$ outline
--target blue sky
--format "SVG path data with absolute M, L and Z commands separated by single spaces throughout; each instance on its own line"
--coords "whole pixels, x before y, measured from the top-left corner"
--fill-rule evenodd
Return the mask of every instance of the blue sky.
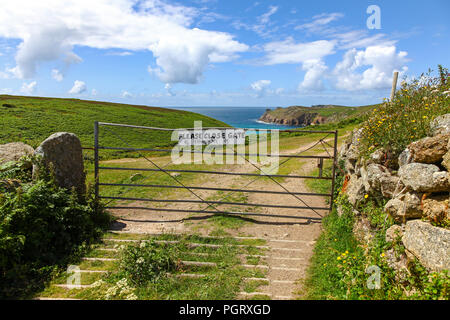
M 417 77 L 423 72 L 440 64 L 449 67 L 449 26 L 450 0 L 408 1 L 275 1 L 193 0 L 187 1 L 139 0 L 41 0 L 0 0 L 0 94 L 10 94 L 76 98 L 161 106 L 277 106 L 327 104 L 362 105 L 380 102 L 389 95 L 393 72 L 398 70 L 402 76 Z M 379 8 L 380 28 L 368 28 L 367 21 L 375 11 L 366 12 L 372 4 Z

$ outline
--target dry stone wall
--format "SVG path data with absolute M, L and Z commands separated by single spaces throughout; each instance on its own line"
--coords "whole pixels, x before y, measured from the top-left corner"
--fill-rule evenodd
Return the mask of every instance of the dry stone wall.
M 354 130 L 351 140 L 344 143 L 339 152 L 339 157 L 344 163 L 347 184 L 345 190 L 349 201 L 355 208 L 368 196 L 383 197 L 388 200 L 383 210 L 397 222 L 388 232 L 390 239 L 394 230 L 401 236 L 408 255 L 416 257 L 427 269 L 436 271 L 448 269 L 450 265 L 450 230 L 445 227 L 437 227 L 450 219 L 450 211 L 449 207 L 450 193 L 450 114 L 446 114 L 435 119 L 431 124 L 431 135 L 412 143 L 395 160 L 395 165 L 383 163 L 385 151 L 381 149 L 374 151 L 369 159 L 362 159 L 358 150 L 361 129 Z

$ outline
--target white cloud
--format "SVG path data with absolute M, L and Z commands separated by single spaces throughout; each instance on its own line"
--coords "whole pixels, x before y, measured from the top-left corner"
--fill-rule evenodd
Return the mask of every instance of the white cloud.
M 29 83 L 24 82 L 22 85 L 21 90 L 22 93 L 29 95 L 31 94 L 35 91 L 37 83 L 36 81 L 33 81 Z
M 92 96 L 96 96 L 98 93 L 98 92 L 95 88 L 91 90 L 91 94 Z
M 113 52 L 108 52 L 107 55 L 116 56 L 128 56 L 133 55 L 133 53 L 129 51 L 111 51 Z
M 274 24 L 274 23 L 270 21 L 270 17 L 275 14 L 278 10 L 278 6 L 269 6 L 268 11 L 261 15 L 256 18 L 257 22 L 254 24 L 244 23 L 238 20 L 231 23 L 234 28 L 238 30 L 243 29 L 252 31 L 263 37 L 267 37 L 272 33 L 276 32 L 278 28 Z
M 62 73 L 57 69 L 52 69 L 51 74 L 53 79 L 54 79 L 59 82 L 61 82 L 62 81 L 64 77 Z
M 304 43 L 297 43 L 291 38 L 285 39 L 287 40 L 267 43 L 264 47 L 264 51 L 266 52 L 266 56 L 264 59 L 263 64 L 267 65 L 284 64 L 286 63 L 291 64 L 301 63 L 315 59 L 320 59 L 326 56 L 334 53 L 335 41 L 321 40 Z
M 278 7 L 276 6 L 270 6 L 269 9 L 269 11 L 260 16 L 258 19 L 259 20 L 261 24 L 266 24 L 270 21 L 270 17 L 278 11 Z
M 86 91 L 87 90 L 87 86 L 86 86 L 85 82 L 79 80 L 75 80 L 73 86 L 69 91 L 70 94 L 80 94 Z
M 112 2 L 108 0 L 68 0 L 64 1 L 54 0 L 39 1 L 29 0 L 17 0 L 15 1 L 2 1 L 2 10 L 0 10 L 0 36 L 8 38 L 18 38 L 24 41 L 19 45 L 16 57 L 16 67 L 11 70 L 18 78 L 28 78 L 34 76 L 39 63 L 61 59 L 68 64 L 82 61 L 73 51 L 74 46 L 84 46 L 100 49 L 119 49 L 127 51 L 150 50 L 156 58 L 157 76 L 165 83 L 197 83 L 209 63 L 228 61 L 235 58 L 238 53 L 248 50 L 248 46 L 237 41 L 229 33 L 202 30 L 189 27 L 200 13 L 197 9 L 180 5 L 171 5 L 158 0 L 137 1 L 133 0 L 119 0 Z
M 406 62 L 408 61 L 407 57 L 407 52 L 402 51 L 398 52 L 395 46 L 371 46 L 363 50 L 352 49 L 346 52 L 342 60 L 336 66 L 333 71 L 333 78 L 336 88 L 349 91 L 369 89 L 382 89 L 389 88 L 392 83 L 392 76 L 394 71 L 400 71 L 400 76 L 407 71 Z
M 344 16 L 342 13 L 322 13 L 324 14 L 317 15 L 312 18 L 313 20 L 312 22 L 303 24 L 296 27 L 295 26 L 295 30 L 305 30 L 309 32 L 323 32 L 325 31 L 328 24 L 341 18 Z
M 271 81 L 269 80 L 259 80 L 254 82 L 250 85 L 250 86 L 252 90 L 256 92 L 257 97 L 261 97 L 265 95 L 268 91 L 269 85 L 270 87 Z
M 304 78 L 304 80 L 300 83 L 299 88 L 300 91 L 318 91 L 323 90 L 323 82 L 322 78 L 325 74 L 328 68 L 321 60 L 314 59 L 312 60 L 308 60 L 303 63 L 302 69 L 306 71 Z
M 172 85 L 170 83 L 166 83 L 165 86 L 166 92 L 167 90 L 167 95 L 169 96 L 173 96 L 177 95 L 172 91 Z
M 337 33 L 332 35 L 339 43 L 339 49 L 343 49 L 364 48 L 371 46 L 393 46 L 398 41 L 392 40 L 387 40 L 385 34 L 380 33 L 370 36 L 366 30 L 356 30 L 343 33 Z
M 122 98 L 132 98 L 133 96 L 132 94 L 127 91 L 123 91 L 121 95 Z

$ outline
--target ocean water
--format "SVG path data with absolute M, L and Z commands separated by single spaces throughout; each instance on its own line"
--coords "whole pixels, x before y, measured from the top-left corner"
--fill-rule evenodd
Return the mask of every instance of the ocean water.
M 226 123 L 231 126 L 238 128 L 272 129 L 281 129 L 279 130 L 297 128 L 297 127 L 266 123 L 259 121 L 258 120 L 268 108 L 266 107 L 168 107 L 168 108 L 188 111 L 197 113 L 208 116 Z

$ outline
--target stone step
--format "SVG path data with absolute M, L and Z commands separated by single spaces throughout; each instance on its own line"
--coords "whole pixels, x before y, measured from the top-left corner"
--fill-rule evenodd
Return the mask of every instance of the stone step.
M 244 264 L 240 266 L 242 266 L 246 268 L 251 268 L 249 269 L 256 268 L 261 269 L 278 271 L 291 272 L 299 272 L 303 271 L 303 268 L 287 267 L 274 266 L 262 265 L 258 265 Z
M 267 278 L 259 278 L 252 277 L 248 278 L 244 278 L 245 281 L 257 281 L 266 282 L 270 284 L 270 283 L 279 284 L 295 284 L 295 281 L 289 280 L 275 280 Z
M 293 300 L 296 299 L 292 296 L 273 295 L 269 293 L 261 292 L 253 292 L 249 293 L 245 292 L 239 292 L 239 296 L 246 298 L 250 298 L 256 296 L 267 296 L 272 299 L 275 300 Z
M 228 246 L 234 246 L 230 244 L 218 244 L 196 243 L 188 243 L 188 246 L 193 248 L 198 247 L 203 247 L 218 248 Z M 148 242 L 152 240 L 143 240 L 125 239 L 121 239 L 105 238 L 104 241 L 121 242 L 127 243 L 140 242 Z M 156 243 L 169 244 L 179 243 L 181 241 L 175 240 L 157 240 Z M 249 247 L 249 246 L 260 249 L 270 249 L 270 247 L 268 246 L 264 246 L 244 245 L 240 244 L 235 246 L 240 247 Z
M 231 238 L 237 240 L 263 240 L 268 242 L 281 243 L 287 243 L 306 244 L 311 245 L 315 243 L 315 241 L 304 240 L 298 239 L 278 239 L 266 237 L 241 236 L 237 236 L 223 237 L 219 236 L 199 235 L 194 235 L 202 238 L 213 239 L 229 239 Z M 178 233 L 158 233 L 138 232 L 116 231 L 109 231 L 110 233 L 121 234 L 135 234 L 140 235 L 144 234 L 150 236 L 163 236 L 167 235 L 186 236 L 193 236 L 192 234 Z
M 202 266 L 215 267 L 218 265 L 217 264 L 213 262 L 209 262 L 191 261 L 181 261 L 182 264 L 188 266 Z M 82 260 L 93 261 L 117 261 L 120 259 L 114 258 L 107 258 L 87 257 L 83 257 Z

